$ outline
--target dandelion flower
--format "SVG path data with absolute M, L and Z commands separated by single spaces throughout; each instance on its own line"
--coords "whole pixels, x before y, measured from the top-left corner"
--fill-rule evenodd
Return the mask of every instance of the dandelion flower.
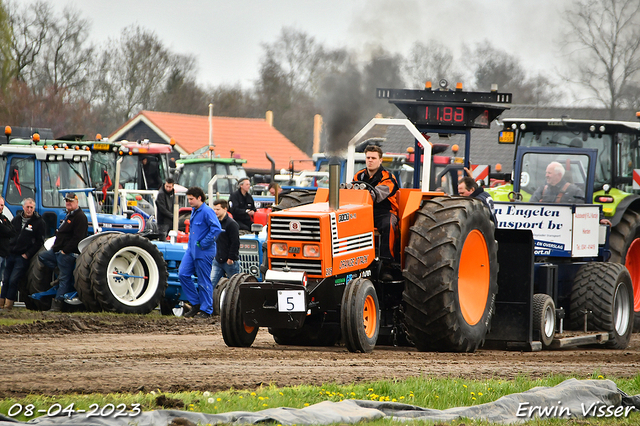
M 208 398 L 207 402 L 209 403 L 213 403 L 215 402 L 214 399 L 215 398 Z
M 221 398 L 217 398 L 217 401 L 220 402 L 221 400 Z
M 204 393 L 203 391 L 203 397 L 209 397 L 211 395 L 209 391 L 205 391 Z
M 483 396 L 483 393 L 482 392 L 478 392 L 478 396 Z
M 255 392 L 251 392 L 250 395 L 252 396 L 256 396 L 256 393 Z
M 304 403 L 305 408 L 307 406 L 309 406 L 309 403 Z

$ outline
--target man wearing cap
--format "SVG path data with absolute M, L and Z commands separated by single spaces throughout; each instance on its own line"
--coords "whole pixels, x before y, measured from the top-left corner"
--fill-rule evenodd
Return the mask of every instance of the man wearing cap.
M 59 286 L 55 298 L 53 299 L 50 311 L 54 312 L 58 312 L 62 310 L 64 295 L 74 291 L 74 280 L 73 273 L 75 266 L 76 259 L 79 254 L 78 243 L 87 236 L 88 228 L 88 221 L 84 212 L 79 208 L 77 195 L 70 191 L 65 197 L 67 214 L 56 233 L 56 238 L 52 248 L 39 254 L 40 261 L 46 266 L 53 269 L 57 266 L 59 269 Z
M 250 193 L 251 184 L 248 177 L 244 177 L 239 180 L 238 186 L 238 190 L 231 194 L 229 201 L 229 211 L 239 226 L 239 230 L 244 230 L 251 231 L 252 218 L 256 210 L 254 201 Z

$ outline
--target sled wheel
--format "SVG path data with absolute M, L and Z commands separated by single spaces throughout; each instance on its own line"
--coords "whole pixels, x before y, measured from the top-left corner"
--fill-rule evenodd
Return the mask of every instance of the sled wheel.
M 228 280 L 221 304 L 220 321 L 223 338 L 228 347 L 250 347 L 254 341 L 258 331 L 258 327 L 253 327 L 244 323 L 242 316 L 242 312 L 239 287 L 243 282 L 257 282 L 254 275 L 243 273 L 232 275 Z
M 584 311 L 592 312 L 591 316 L 587 316 L 588 330 L 603 331 L 609 332 L 609 339 L 604 345 L 609 348 L 625 349 L 629 343 L 633 327 L 633 296 L 631 278 L 625 266 L 620 264 L 596 262 L 583 265 L 574 279 L 571 295 L 570 312 L 570 327 L 574 330 L 584 330 Z
M 228 284 L 228 278 L 222 277 L 218 282 L 216 286 L 213 291 L 213 315 L 220 315 L 222 302 L 226 293 L 226 289 Z
M 611 257 L 610 262 L 624 264 L 627 268 L 631 277 L 633 288 L 634 331 L 640 331 L 640 213 L 627 209 L 623 215 L 619 223 L 611 229 L 610 242 Z
M 489 332 L 497 291 L 497 243 L 494 238 L 494 225 L 490 218 L 490 211 L 480 200 L 457 197 L 437 198 L 424 201 L 423 207 L 417 211 L 415 223 L 410 229 L 409 243 L 405 249 L 405 287 L 402 295 L 405 305 L 405 320 L 409 336 L 419 351 L 473 352 L 484 343 L 485 336 Z
M 533 317 L 532 322 L 534 331 L 539 331 L 540 333 L 542 343 L 545 348 L 550 346 L 555 336 L 556 322 L 555 309 L 555 305 L 552 298 L 546 294 L 534 294 L 533 299 Z
M 167 284 L 167 269 L 165 260 L 158 248 L 147 239 L 136 234 L 113 234 L 114 236 L 102 246 L 102 250 L 98 252 L 91 266 L 91 278 L 94 293 L 102 308 L 106 311 L 123 313 L 146 314 L 152 311 L 162 300 Z
M 379 305 L 377 295 L 374 287 L 370 280 L 358 278 L 349 283 L 343 294 L 340 319 L 342 335 L 347 349 L 351 352 L 371 352 L 374 348 L 377 341 L 379 330 Z

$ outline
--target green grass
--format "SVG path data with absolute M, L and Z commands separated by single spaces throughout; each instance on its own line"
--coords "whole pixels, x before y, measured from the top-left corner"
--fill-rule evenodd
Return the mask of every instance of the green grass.
M 108 403 L 117 406 L 124 403 L 129 408 L 134 404 L 139 404 L 143 412 L 163 408 L 156 405 L 156 398 L 160 395 L 184 402 L 183 410 L 207 413 L 222 413 L 232 411 L 258 411 L 269 408 L 286 407 L 300 408 L 324 401 L 340 401 L 344 399 L 356 399 L 382 401 L 391 401 L 439 409 L 480 404 L 493 401 L 507 394 L 525 391 L 537 386 L 555 386 L 569 377 L 551 376 L 541 379 L 532 379 L 523 376 L 512 380 L 487 380 L 439 379 L 420 377 L 398 380 L 346 385 L 328 384 L 321 386 L 302 385 L 293 387 L 279 388 L 275 386 L 262 386 L 254 390 L 230 390 L 222 392 L 189 392 L 165 393 L 160 390 L 134 394 L 105 394 L 46 396 L 30 395 L 23 398 L 0 400 L 0 413 L 6 415 L 14 404 L 33 405 L 35 410 L 53 410 L 62 409 L 72 404 L 75 409 L 89 410 L 92 403 L 104 408 Z M 636 425 L 640 419 L 640 414 L 634 412 L 629 418 L 574 420 L 535 420 L 528 423 L 534 425 L 570 424 L 575 425 Z M 631 395 L 640 394 L 640 375 L 630 379 L 613 379 L 620 389 Z M 402 424 L 386 419 L 367 423 L 372 425 Z M 451 424 L 487 424 L 486 422 L 465 420 L 455 422 Z M 29 420 L 39 414 L 29 417 L 21 415 L 13 417 L 19 420 Z M 583 378 L 600 379 L 605 378 L 596 371 L 592 376 Z M 411 424 L 432 424 L 419 421 Z

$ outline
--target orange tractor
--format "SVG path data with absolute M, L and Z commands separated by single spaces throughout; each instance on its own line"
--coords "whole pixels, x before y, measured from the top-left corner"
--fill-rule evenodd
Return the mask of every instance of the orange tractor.
M 419 350 L 473 352 L 488 339 L 503 346 L 538 351 L 551 333 L 552 340 L 564 314 L 559 302 L 558 309 L 542 293 L 539 298 L 534 269 L 534 240 L 530 231 L 502 229 L 497 233 L 488 208 L 479 200 L 429 191 L 431 147 L 423 135 L 427 133 L 462 133 L 467 135 L 466 162 L 468 166 L 470 128 L 487 128 L 512 99 L 509 93 L 378 89 L 378 96 L 393 101 L 409 119 L 373 119 L 348 144 L 347 176 L 353 176 L 355 146 L 374 125 L 404 125 L 415 138 L 416 159 L 426 159 L 426 164 L 414 163 L 414 181 L 418 187 L 400 189 L 398 194 L 400 259 L 397 265 L 385 266 L 378 257 L 378 237 L 373 222 L 373 205 L 367 184 L 358 182 L 339 186 L 339 163 L 330 165 L 329 189 L 319 189 L 312 203 L 295 206 L 270 213 L 268 221 L 267 270 L 261 283 L 249 274 L 237 274 L 227 281 L 221 303 L 221 329 L 226 345 L 234 347 L 251 346 L 260 327 L 266 327 L 279 345 L 332 345 L 341 340 L 351 352 L 369 352 L 378 344 L 414 344 Z M 622 336 L 614 336 L 614 347 L 627 346 L 629 337 L 626 328 Z M 605 341 L 612 333 L 589 335 L 582 343 Z M 624 266 L 616 265 L 615 272 L 624 278 Z M 499 273 L 498 261 L 510 264 Z M 551 281 L 547 293 L 554 293 Z

